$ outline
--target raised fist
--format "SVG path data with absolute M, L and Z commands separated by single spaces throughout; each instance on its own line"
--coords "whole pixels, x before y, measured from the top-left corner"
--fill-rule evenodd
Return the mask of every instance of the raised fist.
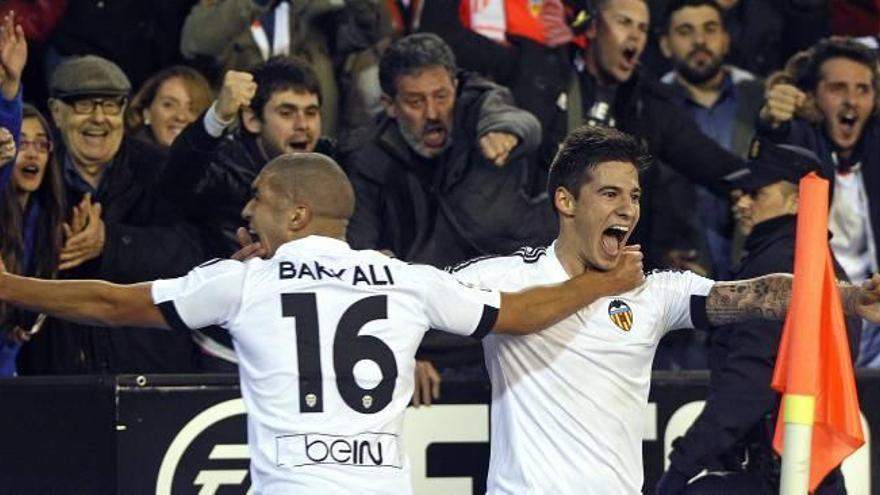
M 806 94 L 795 86 L 788 84 L 777 84 L 770 88 L 766 94 L 766 101 L 760 112 L 760 118 L 774 126 L 790 121 L 794 116 L 796 111 L 806 100 Z
M 229 71 L 225 74 L 223 84 L 218 97 L 215 109 L 216 114 L 219 119 L 224 122 L 232 121 L 237 115 L 240 109 L 249 106 L 251 101 L 255 94 L 257 85 L 254 81 L 252 74 L 247 72 Z

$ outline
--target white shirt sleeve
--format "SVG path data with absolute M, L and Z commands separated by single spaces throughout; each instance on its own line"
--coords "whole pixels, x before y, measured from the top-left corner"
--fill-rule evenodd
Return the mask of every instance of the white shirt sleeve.
M 184 330 L 201 328 L 213 325 L 224 326 L 234 318 L 240 307 L 245 273 L 245 264 L 237 261 L 216 259 L 205 263 L 190 271 L 187 275 L 174 279 L 156 280 L 151 287 L 153 301 L 159 308 L 171 328 Z
M 419 270 L 419 281 L 424 289 L 426 311 L 431 328 L 481 339 L 494 327 L 500 306 L 501 297 L 499 291 L 491 289 L 483 289 L 461 281 L 452 275 L 432 267 L 424 266 L 416 266 L 412 268 Z
M 217 138 L 221 137 L 225 131 L 234 121 L 234 119 L 229 121 L 222 121 L 216 113 L 216 108 L 217 102 L 215 101 L 209 108 L 204 117 L 203 122 L 206 132 L 211 136 Z
M 681 272 L 668 271 L 651 274 L 652 283 L 656 285 L 663 309 L 664 325 L 664 334 L 672 329 L 703 327 L 705 323 L 705 298 L 714 285 L 714 281 L 687 271 Z

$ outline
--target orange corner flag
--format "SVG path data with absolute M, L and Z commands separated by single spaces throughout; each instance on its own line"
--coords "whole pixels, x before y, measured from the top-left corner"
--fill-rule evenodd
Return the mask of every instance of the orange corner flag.
M 809 399 L 785 401 L 781 404 L 773 446 L 783 456 L 783 421 L 785 417 L 813 418 L 809 487 L 812 493 L 827 474 L 864 443 L 864 435 L 861 426 L 859 405 L 843 312 L 827 238 L 829 182 L 812 173 L 801 180 L 796 244 L 794 278 L 790 305 L 783 332 L 771 386 L 781 394 Z M 815 404 L 814 413 L 793 410 L 805 402 Z

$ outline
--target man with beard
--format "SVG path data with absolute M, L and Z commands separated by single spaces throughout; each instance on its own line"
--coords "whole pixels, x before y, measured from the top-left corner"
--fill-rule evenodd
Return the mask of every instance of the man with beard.
M 672 85 L 674 102 L 690 114 L 701 131 L 727 150 L 739 156 L 746 156 L 753 132 L 756 118 L 763 102 L 763 84 L 747 71 L 723 63 L 730 47 L 730 37 L 724 26 L 721 6 L 714 0 L 674 0 L 667 8 L 664 28 L 660 43 L 662 53 L 672 61 L 673 71 L 665 75 L 660 81 Z M 702 236 L 700 245 L 695 247 L 699 252 L 700 263 L 717 279 L 728 279 L 731 262 L 730 255 L 733 226 L 730 217 L 728 200 L 713 194 L 704 187 L 683 185 L 695 199 L 697 220 Z
M 189 125 L 174 142 L 163 177 L 163 181 L 167 194 L 199 229 L 207 258 L 227 258 L 245 244 L 255 248 L 252 254 L 259 254 L 260 244 L 242 227 L 240 212 L 250 197 L 252 181 L 268 161 L 284 153 L 319 152 L 330 156 L 334 155 L 334 144 L 322 136 L 320 84 L 314 72 L 306 62 L 292 57 L 275 57 L 254 67 L 250 72 L 227 71 L 217 100 L 201 117 Z M 233 371 L 226 363 L 235 363 L 236 359 L 225 331 L 210 330 L 195 332 L 196 340 L 207 354 L 221 360 L 206 359 L 205 365 L 211 369 Z
M 801 146 L 815 152 L 822 160 L 835 165 L 833 196 L 829 218 L 829 229 L 832 233 L 831 246 L 835 255 L 854 284 L 863 281 L 878 269 L 878 244 L 880 232 L 880 126 L 877 119 L 877 59 L 872 51 L 855 41 L 843 38 L 833 38 L 817 43 L 798 64 L 791 64 L 783 78 L 789 82 L 775 85 L 768 91 L 766 104 L 762 107 L 758 133 L 776 142 Z M 857 365 L 880 366 L 880 331 L 865 332 Z
M 570 89 L 559 97 L 560 109 L 554 122 L 547 127 L 558 143 L 568 131 L 582 124 L 616 127 L 642 140 L 648 147 L 652 155 L 693 181 L 711 189 L 717 194 L 726 194 L 726 187 L 721 180 L 723 176 L 741 167 L 743 162 L 700 132 L 689 115 L 675 104 L 669 89 L 642 76 L 638 68 L 640 58 L 646 44 L 649 25 L 649 12 L 645 0 L 598 0 L 597 4 L 598 16 L 585 31 L 590 43 L 575 62 L 574 76 Z M 655 194 L 661 187 L 661 175 L 656 167 L 643 177 L 645 212 L 637 237 L 646 248 L 645 254 L 648 266 L 673 266 L 688 268 L 690 260 L 670 256 L 679 252 L 679 238 L 692 233 L 680 234 L 683 223 L 669 214 L 669 205 L 655 200 Z
M 385 112 L 354 143 L 342 159 L 356 191 L 356 206 L 347 237 L 354 248 L 387 250 L 403 260 L 442 267 L 481 255 L 510 252 L 525 244 L 544 242 L 552 238 L 555 226 L 546 197 L 533 200 L 529 197 L 530 159 L 541 139 L 540 123 L 529 113 L 513 106 L 509 91 L 476 75 L 457 71 L 454 55 L 448 45 L 434 34 L 421 33 L 404 37 L 392 44 L 382 56 L 379 67 Z M 431 334 L 420 355 L 443 366 L 466 365 L 480 366 L 480 351 L 474 340 Z
M 691 116 L 702 132 L 725 149 L 739 156 L 746 155 L 758 113 L 763 102 L 763 84 L 751 74 L 738 68 L 722 64 L 730 48 L 730 38 L 725 28 L 720 5 L 714 0 L 673 0 L 666 8 L 660 46 L 664 55 L 672 61 L 673 70 L 660 80 L 672 87 L 671 101 Z M 695 184 L 661 164 L 659 173 L 666 178 L 658 192 L 657 203 L 667 205 L 666 213 L 685 220 L 687 225 L 692 226 L 692 232 L 677 243 L 669 258 L 684 261 L 681 266 L 707 274 L 719 280 L 728 280 L 730 276 L 734 227 L 727 198 L 715 195 L 705 187 Z M 663 369 L 707 368 L 704 333 L 678 333 L 661 343 L 654 366 Z
M 432 34 L 423 33 L 405 37 L 391 45 L 380 60 L 380 76 L 385 112 L 347 154 L 345 163 L 357 195 L 357 206 L 348 236 L 355 247 L 386 249 L 405 260 L 443 266 L 484 254 L 492 254 L 514 248 L 523 242 L 552 236 L 551 229 L 537 225 L 535 221 L 551 219 L 550 215 L 534 215 L 534 203 L 522 199 L 529 162 L 525 159 L 536 149 L 541 137 L 540 123 L 530 114 L 515 107 L 508 90 L 473 74 L 457 71 L 454 56 L 444 41 Z

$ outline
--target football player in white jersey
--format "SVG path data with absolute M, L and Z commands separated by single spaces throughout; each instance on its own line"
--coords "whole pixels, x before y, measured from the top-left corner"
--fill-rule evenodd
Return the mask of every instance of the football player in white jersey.
M 430 327 L 479 338 L 489 331 L 527 333 L 549 326 L 605 294 L 628 291 L 643 282 L 640 252 L 627 252 L 618 269 L 579 276 L 565 283 L 512 294 L 473 288 L 434 268 L 407 264 L 373 251 L 352 251 L 343 240 L 354 205 L 353 189 L 342 171 L 331 159 L 319 154 L 284 155 L 267 164 L 254 182 L 253 197 L 242 212 L 269 259 L 217 260 L 203 264 L 181 278 L 126 286 L 94 281 L 44 281 L 14 276 L 0 269 L 0 300 L 66 319 L 108 325 L 132 325 L 186 330 L 217 324 L 229 330 L 238 356 L 241 391 L 247 408 L 252 484 L 255 493 L 362 494 L 405 494 L 411 492 L 407 461 L 399 438 L 404 411 L 412 396 L 414 355 L 423 334 Z
M 744 281 L 717 283 L 689 272 L 660 272 L 649 275 L 645 284 L 627 293 L 602 298 L 543 332 L 524 336 L 492 335 L 484 340 L 485 359 L 492 384 L 491 456 L 487 487 L 490 495 L 642 494 L 642 437 L 654 354 L 660 339 L 670 330 L 695 327 L 704 328 L 751 318 L 782 319 L 787 311 L 792 275 L 772 275 Z M 614 129 L 583 127 L 568 135 L 551 167 L 548 184 L 558 215 L 561 230 L 555 242 L 547 248 L 524 249 L 511 256 L 477 259 L 453 269 L 455 276 L 473 284 L 507 291 L 564 281 L 587 272 L 601 272 L 615 267 L 639 218 L 639 171 L 649 160 L 637 140 Z M 864 288 L 846 286 L 841 289 L 846 310 L 874 321 L 880 318 L 878 276 Z

